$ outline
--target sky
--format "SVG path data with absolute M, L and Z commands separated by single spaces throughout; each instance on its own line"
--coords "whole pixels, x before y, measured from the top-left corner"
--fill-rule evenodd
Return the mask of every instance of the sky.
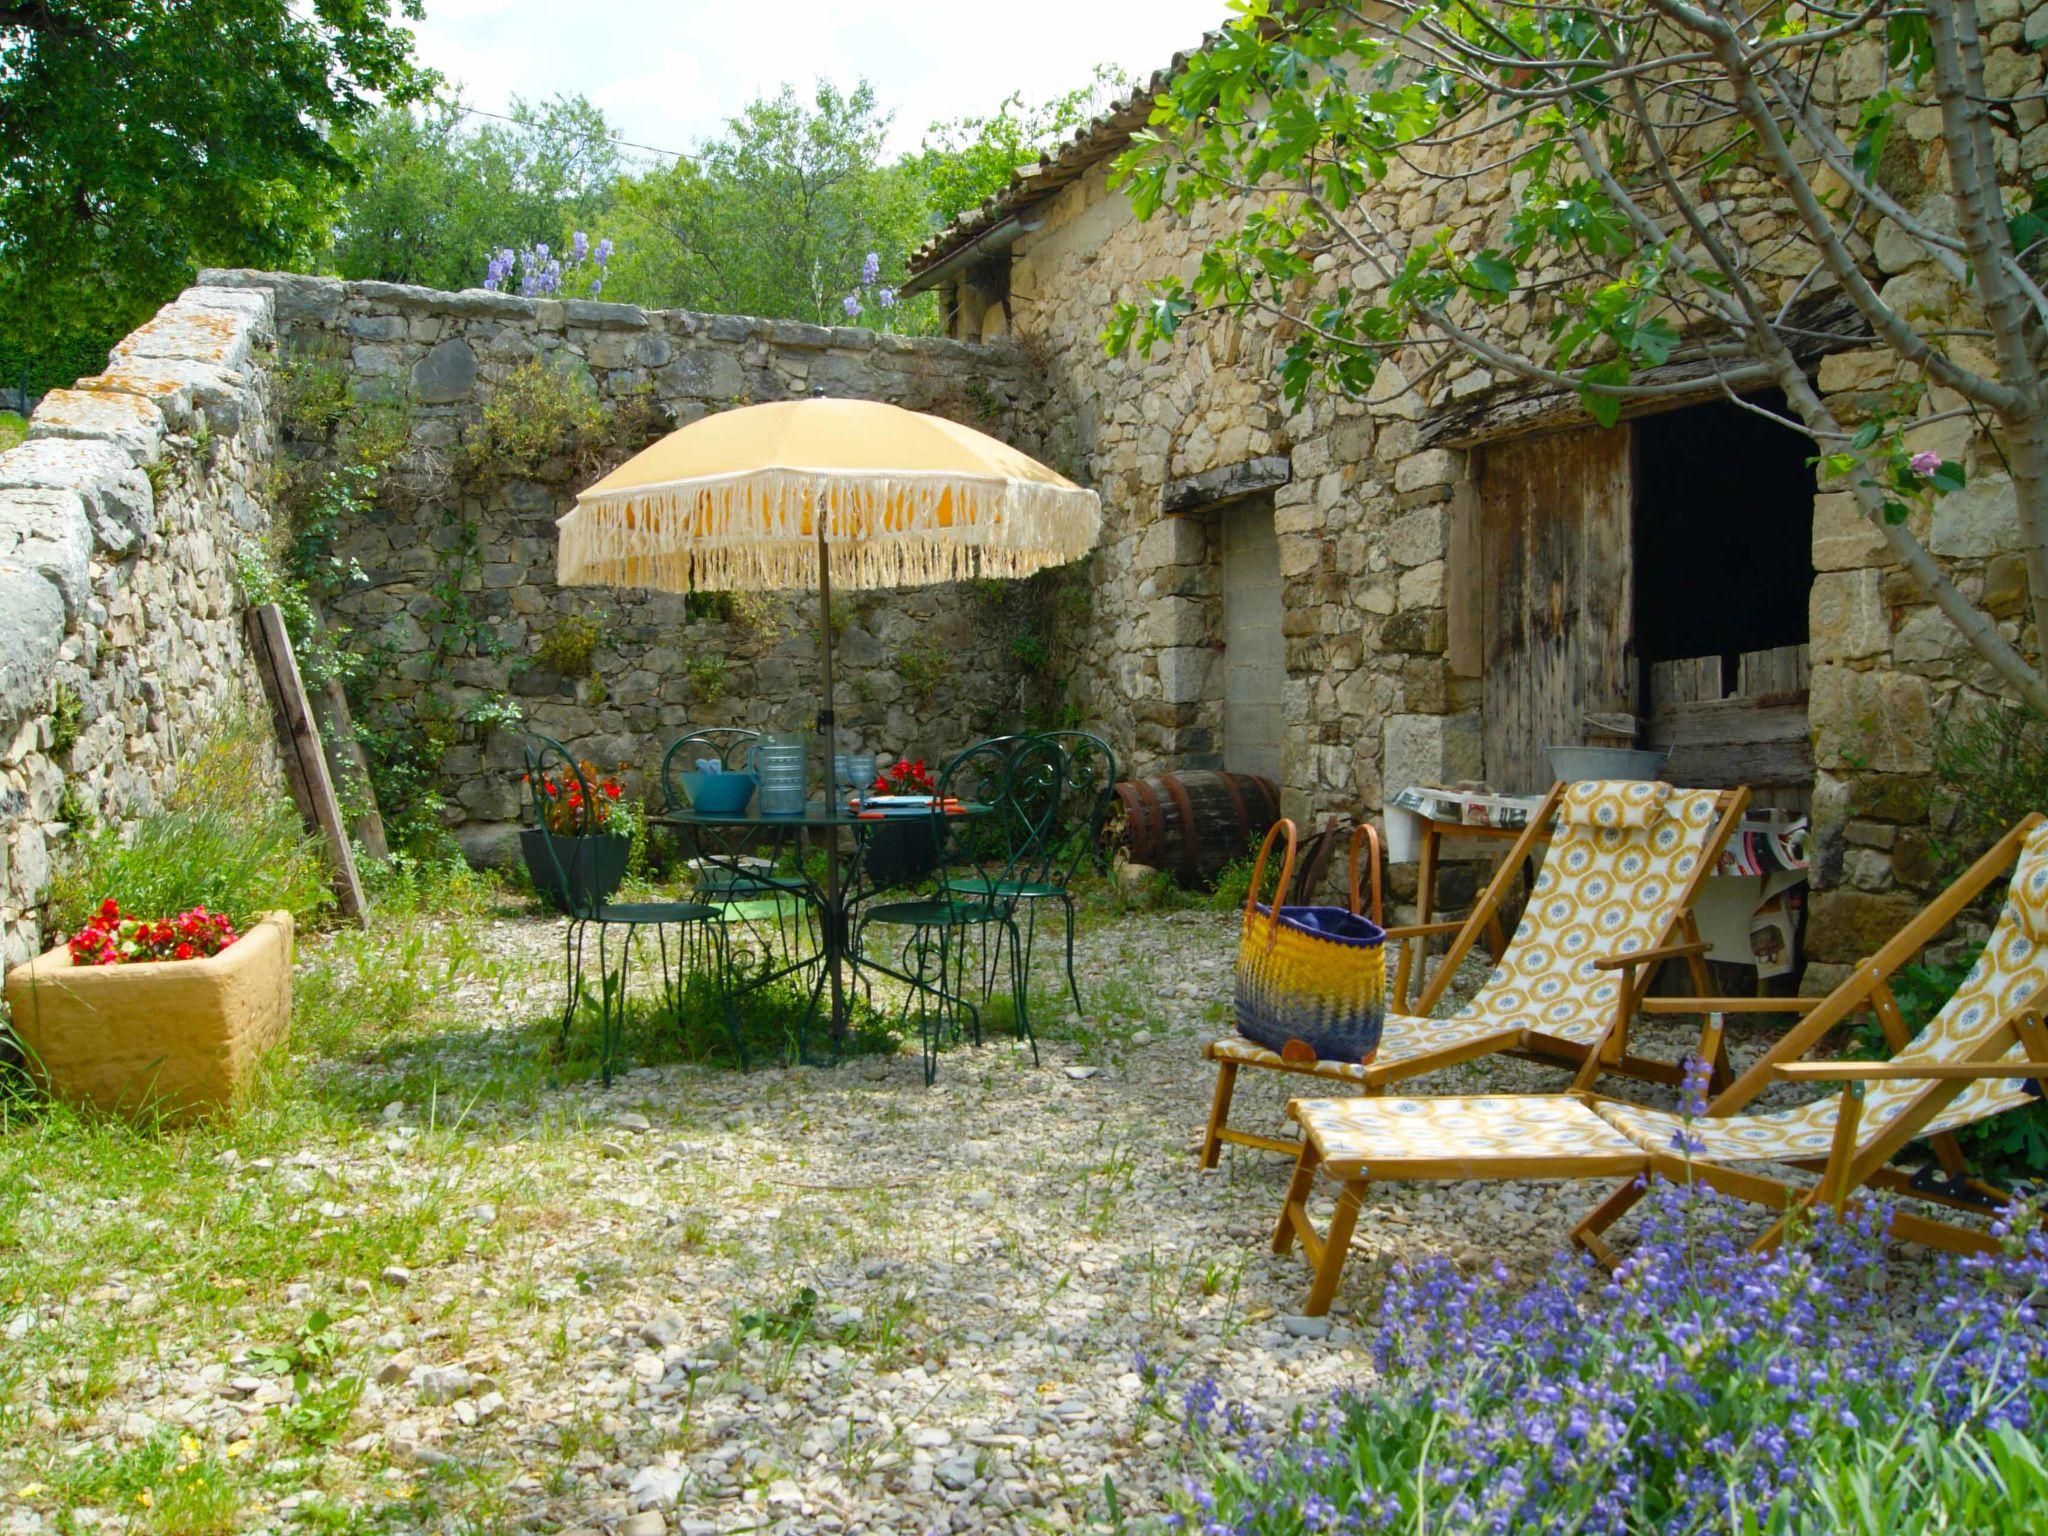
M 426 0 L 426 19 L 415 25 L 422 60 L 462 86 L 467 105 L 500 112 L 514 94 L 531 99 L 581 92 L 601 107 L 624 140 L 684 152 L 714 134 L 750 100 L 790 82 L 802 90 L 822 75 L 847 89 L 864 76 L 895 115 L 891 148 L 912 149 L 930 122 L 985 111 L 1016 90 L 1032 103 L 1085 83 L 1097 62 L 1114 63 L 1141 80 L 1225 17 L 1223 0 L 1027 0 L 1012 6 L 981 0 L 904 0 L 858 6 L 841 0 Z

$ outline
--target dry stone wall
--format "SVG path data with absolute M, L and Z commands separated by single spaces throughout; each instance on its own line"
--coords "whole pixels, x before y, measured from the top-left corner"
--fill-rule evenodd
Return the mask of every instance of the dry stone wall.
M 1029 212 L 1036 227 L 1016 244 L 1003 307 L 965 286 L 958 297 L 962 334 L 1009 334 L 1043 360 L 1056 395 L 1054 451 L 1105 499 L 1105 536 L 1092 565 L 1093 616 L 1067 631 L 1055 667 L 1075 709 L 1106 731 L 1138 772 L 1213 762 L 1220 708 L 1215 520 L 1166 510 L 1170 490 L 1192 480 L 1225 483 L 1248 460 L 1285 457 L 1286 477 L 1271 494 L 1285 587 L 1285 808 L 1296 817 L 1379 808 L 1401 784 L 1482 778 L 1479 680 L 1454 674 L 1447 660 L 1451 504 L 1468 477 L 1468 454 L 1431 443 L 1427 425 L 1446 409 L 1483 403 L 1501 384 L 1470 359 L 1456 359 L 1413 389 L 1398 367 L 1385 368 L 1369 398 L 1348 402 L 1324 393 L 1289 411 L 1278 396 L 1276 336 L 1264 322 L 1231 318 L 1187 326 L 1175 348 L 1146 359 L 1105 357 L 1099 336 L 1115 302 L 1140 297 L 1146 280 L 1192 269 L 1201 250 L 1242 213 L 1229 204 L 1138 224 L 1102 164 Z M 1807 941 L 1816 985 L 1868 950 L 1940 882 L 1931 846 L 1946 813 L 1930 782 L 1936 721 L 1997 695 L 1992 679 L 1841 491 L 1825 484 L 1815 506 L 1811 635 L 1817 889 Z M 1966 464 L 1971 486 L 1914 529 L 2022 648 L 2032 650 L 2012 499 L 1993 438 L 1968 419 L 1928 423 L 1911 442 Z M 2039 98 L 2044 17 L 2004 0 L 1983 7 L 1990 76 L 2018 100 L 2008 166 L 2017 187 L 2048 174 L 2048 109 Z M 1455 249 L 1498 243 L 1512 200 L 1504 171 L 1426 185 L 1398 165 L 1373 216 L 1401 228 L 1452 226 Z M 1888 301 L 1925 324 L 1970 325 L 1968 300 L 1889 225 L 1858 250 Z M 1931 109 L 1904 115 L 1892 152 L 1912 211 L 1939 226 L 1954 218 L 1944 193 L 1939 114 Z M 1830 356 L 1818 370 L 1823 394 L 1852 421 L 1895 375 L 1888 353 Z M 1851 108 L 1878 89 L 1883 61 L 1862 47 L 1843 54 L 1830 87 Z M 1727 209 L 1750 235 L 1784 217 L 1761 180 L 1731 196 Z M 1805 257 L 1788 241 L 1779 259 L 1786 290 L 1805 276 Z M 1542 317 L 1518 308 L 1498 318 L 1511 335 L 1541 331 Z M 1920 408 L 1930 418 L 1961 403 L 1934 389 Z
M 606 766 L 625 762 L 650 779 L 665 744 L 686 728 L 730 724 L 787 729 L 808 725 L 816 709 L 819 620 L 815 596 L 695 604 L 675 594 L 556 587 L 554 521 L 572 506 L 576 491 L 658 432 L 734 406 L 814 393 L 877 399 L 953 417 L 1037 455 L 1045 452 L 1045 396 L 1036 371 L 1016 348 L 586 301 L 537 300 L 483 291 L 456 293 L 245 271 L 219 271 L 203 280 L 275 298 L 284 367 L 339 368 L 353 397 L 397 405 L 407 441 L 388 495 L 335 531 L 334 552 L 353 572 L 325 607 L 377 661 L 375 689 L 400 720 L 456 735 L 442 765 L 452 827 L 474 857 L 505 857 L 518 805 L 518 741 L 511 732 L 464 723 L 492 700 L 509 696 L 534 726 Z M 1029 717 L 1039 701 L 1027 638 L 1043 621 L 1020 584 L 969 584 L 839 596 L 835 611 L 841 739 L 857 748 L 932 758 Z M 528 474 L 469 464 L 463 444 L 506 381 L 537 359 L 589 381 L 603 401 L 646 428 L 640 437 L 610 445 L 607 463 L 573 455 L 544 461 Z M 597 642 L 587 671 L 571 676 L 546 664 L 564 624 L 592 624 Z M 336 447 L 286 414 L 284 453 L 295 461 L 331 459 Z M 448 645 L 449 625 L 471 629 L 471 639 Z
M 0 457 L 0 944 L 10 965 L 32 954 L 43 940 L 37 914 L 55 861 L 86 822 L 120 824 L 151 804 L 173 778 L 181 750 L 225 711 L 260 702 L 238 623 L 236 560 L 269 532 L 267 492 L 274 441 L 268 370 L 275 332 L 269 294 L 204 285 L 189 290 L 115 348 L 106 372 L 42 398 L 26 441 Z

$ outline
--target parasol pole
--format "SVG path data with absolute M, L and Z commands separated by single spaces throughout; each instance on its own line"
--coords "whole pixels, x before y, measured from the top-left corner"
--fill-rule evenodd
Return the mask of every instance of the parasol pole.
M 842 804 L 836 780 L 836 728 L 831 591 L 825 505 L 813 496 L 813 517 L 816 533 L 819 584 L 822 679 L 822 707 L 816 716 L 824 752 L 825 809 L 829 819 Z M 836 926 L 845 926 L 840 900 L 839 839 L 837 826 L 824 827 L 827 899 L 823 922 Z M 833 1049 L 836 1053 L 842 1044 L 837 1034 L 844 1017 L 844 991 L 841 966 L 844 932 L 826 936 L 834 1031 Z

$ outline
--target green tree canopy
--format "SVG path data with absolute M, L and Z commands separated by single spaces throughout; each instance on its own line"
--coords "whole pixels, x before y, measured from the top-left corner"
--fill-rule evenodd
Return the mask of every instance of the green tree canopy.
M 405 100 L 425 83 L 411 60 L 412 36 L 396 17 L 421 15 L 420 0 L 179 0 L 0 0 L 0 345 L 34 360 L 119 334 L 189 281 L 196 265 L 208 262 L 306 264 L 323 243 L 334 189 L 354 173 L 332 136 L 371 115 L 377 95 Z
M 620 165 L 615 133 L 600 110 L 577 94 L 535 104 L 514 98 L 504 120 L 483 117 L 456 101 L 390 106 L 368 121 L 345 145 L 361 175 L 341 195 L 330 262 L 338 275 L 457 290 L 481 283 L 492 250 L 544 242 L 559 247 L 576 228 L 597 232 L 611 205 Z
M 1098 64 L 1088 82 L 1042 103 L 1027 106 L 1020 91 L 1010 94 L 992 113 L 932 123 L 920 149 L 906 166 L 924 181 L 933 230 L 939 229 L 1005 188 L 1013 175 L 1091 121 L 1131 87 L 1130 76 L 1114 65 Z
M 885 159 L 884 142 L 890 119 L 865 81 L 847 93 L 822 80 L 807 100 L 790 87 L 750 104 L 692 158 L 620 184 L 617 256 L 607 294 L 627 301 L 845 324 L 844 298 L 858 284 L 866 253 L 877 252 L 891 276 L 928 227 L 920 180 Z

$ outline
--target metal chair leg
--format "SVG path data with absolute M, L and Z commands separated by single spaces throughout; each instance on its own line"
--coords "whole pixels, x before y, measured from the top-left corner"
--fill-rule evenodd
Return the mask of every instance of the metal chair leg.
M 917 929 L 911 942 L 916 954 L 916 968 L 913 988 L 918 1000 L 918 1017 L 924 1081 L 927 1087 L 935 1081 L 939 1041 L 937 1033 L 943 1025 L 943 1017 L 934 1006 L 931 989 L 925 978 L 929 949 L 929 940 L 925 930 Z M 945 955 L 941 952 L 939 995 L 943 996 Z
M 582 963 L 583 941 L 587 925 L 573 919 L 566 926 L 564 956 L 565 962 L 566 996 L 556 1043 L 556 1055 L 558 1059 L 566 1053 L 567 1041 L 582 990 Z
M 600 923 L 601 1012 L 600 1067 L 604 1087 L 610 1086 L 616 1049 L 622 1043 L 628 978 L 635 927 L 627 925 L 621 964 L 615 980 L 611 975 L 608 957 L 608 930 L 611 925 Z
M 744 1034 L 740 1024 L 736 994 L 729 969 L 730 951 L 730 936 L 722 919 L 705 923 L 703 937 L 712 962 L 710 971 L 717 1005 L 722 1011 L 742 1074 L 750 1070 Z
M 1065 935 L 1065 953 L 1067 977 L 1077 1016 L 1081 1016 L 1084 1012 L 1075 971 L 1076 910 L 1071 896 L 1063 892 L 1059 898 L 1064 911 Z
M 1034 1067 L 1041 1065 L 1033 1028 L 1029 1016 L 1029 1004 L 1028 943 L 1020 950 L 1016 940 L 1014 917 L 1004 923 L 1010 929 L 1012 964 L 1012 990 L 1013 1010 L 1018 1028 L 1031 1049 Z

